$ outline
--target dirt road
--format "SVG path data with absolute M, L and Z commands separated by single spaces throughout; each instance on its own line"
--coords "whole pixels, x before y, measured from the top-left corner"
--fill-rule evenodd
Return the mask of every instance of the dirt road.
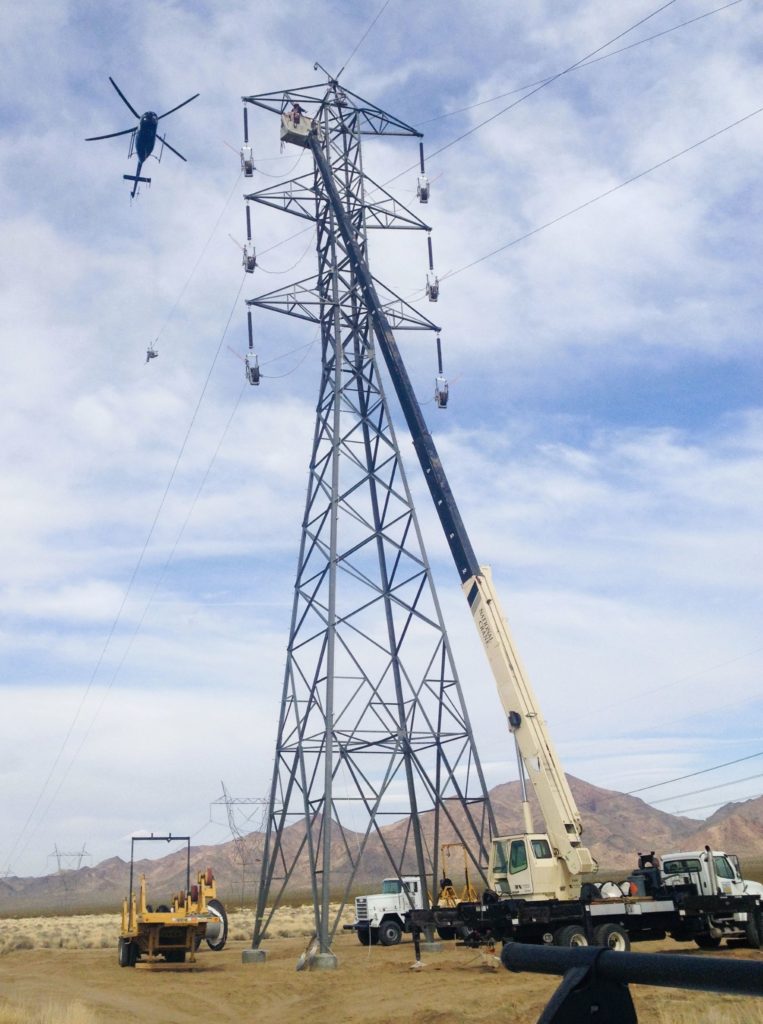
M 305 939 L 272 939 L 265 965 L 242 965 L 241 953 L 248 943 L 234 940 L 220 953 L 200 951 L 196 969 L 189 971 L 174 968 L 155 971 L 118 968 L 115 949 L 39 949 L 14 951 L 0 957 L 0 1008 L 24 1006 L 31 1020 L 42 1005 L 61 1007 L 60 1020 L 73 1002 L 84 1005 L 86 1018 L 101 1024 L 209 1024 L 284 1024 L 284 1020 L 321 1024 L 399 1024 L 406 1021 L 421 1024 L 529 1024 L 536 1021 L 560 979 L 531 975 L 516 975 L 486 966 L 482 956 L 449 944 L 443 953 L 424 955 L 425 968 L 412 971 L 413 948 L 409 941 L 393 948 L 361 947 L 353 935 L 341 934 L 334 943 L 340 966 L 335 972 L 295 972 L 295 965 Z M 763 1000 L 746 999 L 633 987 L 640 1022 L 700 1024 L 715 1021 L 763 1024 Z M 639 951 L 692 952 L 705 955 L 688 945 L 652 943 L 639 945 Z M 761 954 L 740 950 L 723 954 L 760 959 Z

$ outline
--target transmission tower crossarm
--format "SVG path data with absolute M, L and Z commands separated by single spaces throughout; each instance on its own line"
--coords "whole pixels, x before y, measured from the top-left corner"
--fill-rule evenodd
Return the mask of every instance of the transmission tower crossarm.
M 309 174 L 272 186 L 244 195 L 245 200 L 258 203 L 314 222 L 316 218 L 315 213 L 315 192 L 313 184 L 313 175 Z

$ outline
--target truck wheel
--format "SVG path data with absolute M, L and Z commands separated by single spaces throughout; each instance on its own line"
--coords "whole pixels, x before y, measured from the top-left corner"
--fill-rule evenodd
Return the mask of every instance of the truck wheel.
M 359 941 L 362 945 L 367 946 L 377 945 L 379 941 L 379 928 L 363 927 L 357 929 L 357 933 Z
M 594 945 L 598 946 L 602 946 L 611 950 L 626 952 L 630 949 L 630 940 L 627 931 L 618 924 L 609 923 L 598 926 L 594 932 Z
M 120 937 L 118 941 L 118 960 L 119 966 L 124 968 L 127 967 L 132 966 L 130 962 L 130 950 L 131 944 L 130 940 L 122 937 Z
M 438 937 L 444 941 L 449 941 L 455 939 L 457 933 L 455 928 L 447 926 L 439 927 L 439 925 L 436 929 Z
M 399 923 L 394 920 L 390 919 L 382 922 L 379 928 L 379 940 L 383 946 L 392 946 L 400 943 L 402 933 L 402 929 Z
M 753 949 L 759 949 L 763 948 L 763 915 L 753 912 L 749 913 L 746 928 L 746 945 Z
M 721 940 L 720 938 L 714 937 L 708 934 L 700 934 L 693 937 L 698 947 L 702 949 L 716 949 L 720 946 Z
M 561 947 L 569 947 L 588 946 L 588 941 L 584 929 L 578 925 L 569 925 L 559 928 L 554 935 L 554 944 Z

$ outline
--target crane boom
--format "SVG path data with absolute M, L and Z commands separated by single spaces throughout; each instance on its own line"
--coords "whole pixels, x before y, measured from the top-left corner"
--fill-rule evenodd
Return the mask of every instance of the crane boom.
M 596 869 L 591 853 L 581 844 L 582 827 L 579 812 L 535 701 L 534 694 L 516 652 L 493 585 L 489 567 L 480 567 L 462 520 L 433 439 L 427 427 L 388 320 L 348 216 L 343 206 L 317 132 L 310 132 L 308 140 L 351 265 L 357 278 L 374 332 L 396 392 L 476 626 L 487 655 L 510 727 L 514 734 L 522 765 L 537 797 L 546 826 L 546 834 L 534 834 L 529 826 L 524 837 L 494 840 L 490 868 L 495 888 L 506 894 L 520 894 L 526 898 L 574 898 L 580 891 L 580 875 Z M 524 842 L 524 870 L 521 850 L 514 855 L 514 842 Z

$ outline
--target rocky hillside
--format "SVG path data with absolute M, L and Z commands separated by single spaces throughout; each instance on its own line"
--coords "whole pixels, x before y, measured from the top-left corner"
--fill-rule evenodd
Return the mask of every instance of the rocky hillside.
M 625 872 L 634 865 L 637 851 L 694 849 L 708 844 L 741 855 L 760 857 L 763 850 L 763 798 L 722 807 L 704 822 L 663 813 L 639 799 L 569 777 L 569 782 L 586 826 L 584 840 L 601 866 L 614 873 Z M 88 910 L 117 909 L 129 885 L 129 864 L 117 856 L 92 867 L 40 877 L 0 879 L 0 915 Z M 256 893 L 263 837 L 253 833 L 246 841 L 246 865 L 241 864 L 241 850 L 233 842 L 192 848 L 191 875 L 213 865 L 223 900 L 234 906 L 244 897 L 250 902 Z M 382 838 L 373 835 L 368 841 L 354 889 L 374 886 L 391 871 L 384 843 L 398 854 L 405 847 L 409 853 L 405 867 L 413 869 L 413 856 L 407 819 L 382 827 Z M 186 853 L 179 848 L 161 859 L 136 862 L 134 875 L 146 874 L 151 899 L 156 903 L 169 902 L 170 894 L 184 886 Z M 518 782 L 499 785 L 490 792 L 499 830 L 506 835 L 523 831 Z M 349 877 L 350 863 L 347 850 L 357 851 L 362 837 L 348 830 L 335 830 L 332 856 L 338 887 Z M 292 895 L 309 893 L 310 879 L 303 856 L 290 882 L 288 892 Z M 284 831 L 283 842 L 288 862 L 304 840 L 304 828 L 295 824 Z M 421 814 L 425 848 L 431 851 L 434 841 L 432 812 Z M 461 828 L 464 818 L 459 804 L 448 806 L 454 822 Z M 440 843 L 456 838 L 452 827 L 441 827 Z M 534 806 L 536 825 L 540 831 L 540 816 Z

